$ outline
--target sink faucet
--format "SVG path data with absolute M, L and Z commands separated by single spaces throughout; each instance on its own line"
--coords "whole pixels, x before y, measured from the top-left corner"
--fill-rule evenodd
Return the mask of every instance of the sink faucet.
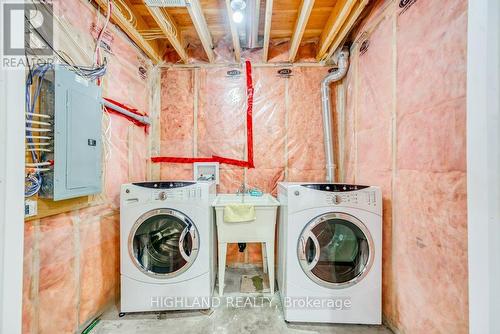
M 243 182 L 239 189 L 237 191 L 237 195 L 244 195 L 249 192 L 248 191 L 248 190 L 245 183 Z

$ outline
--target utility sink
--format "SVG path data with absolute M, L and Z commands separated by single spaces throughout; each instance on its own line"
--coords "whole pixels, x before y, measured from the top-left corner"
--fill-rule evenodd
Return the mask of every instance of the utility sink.
M 265 194 L 259 197 L 246 194 L 222 194 L 217 196 L 212 205 L 215 209 L 216 215 L 218 247 L 219 269 L 219 292 L 222 296 L 224 287 L 224 277 L 227 246 L 228 243 L 262 243 L 263 259 L 263 264 L 264 272 L 268 271 L 270 282 L 270 290 L 272 295 L 274 292 L 274 252 L 275 230 L 277 214 L 277 210 L 280 204 L 276 198 L 269 194 Z M 224 219 L 224 209 L 228 204 L 243 203 L 253 205 L 255 208 L 256 220 L 245 222 L 226 222 Z

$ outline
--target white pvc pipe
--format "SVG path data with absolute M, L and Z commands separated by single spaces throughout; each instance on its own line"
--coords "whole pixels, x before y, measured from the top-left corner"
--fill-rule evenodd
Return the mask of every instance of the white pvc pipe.
M 46 118 L 52 118 L 48 115 L 43 114 L 28 112 L 26 112 L 26 115 L 33 116 L 33 117 Z
M 151 125 L 151 123 L 149 117 L 145 116 L 141 116 L 131 112 L 104 99 L 103 98 L 103 102 L 106 107 L 113 109 L 113 110 L 125 115 L 138 121 L 143 124 L 147 125 Z
M 52 124 L 47 122 L 36 121 L 32 120 L 26 120 L 26 123 L 29 124 L 43 125 L 46 126 L 52 126 Z

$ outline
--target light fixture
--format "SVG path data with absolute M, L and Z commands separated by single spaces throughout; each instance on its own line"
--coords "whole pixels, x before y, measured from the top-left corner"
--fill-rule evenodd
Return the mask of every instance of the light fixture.
M 244 17 L 243 11 L 244 11 L 247 5 L 245 0 L 232 0 L 231 3 L 231 8 L 233 11 L 232 18 L 235 23 L 240 23 L 243 21 Z
M 240 11 L 236 11 L 234 12 L 233 13 L 232 18 L 235 23 L 241 23 L 243 20 L 244 16 L 242 12 Z

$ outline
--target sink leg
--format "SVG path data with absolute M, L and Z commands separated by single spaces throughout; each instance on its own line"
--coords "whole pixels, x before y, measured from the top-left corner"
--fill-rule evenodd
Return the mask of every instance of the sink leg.
M 274 275 L 275 271 L 274 264 L 274 241 L 272 242 L 265 242 L 268 267 L 268 273 L 270 284 L 270 291 L 271 295 L 274 295 L 274 287 L 275 279 Z
M 219 295 L 222 296 L 223 295 L 224 283 L 225 270 L 226 260 L 227 247 L 227 243 L 218 243 L 218 277 L 219 291 Z
M 267 256 L 266 247 L 266 243 L 261 243 L 262 250 L 263 266 L 263 272 L 266 273 L 268 272 L 267 263 Z

